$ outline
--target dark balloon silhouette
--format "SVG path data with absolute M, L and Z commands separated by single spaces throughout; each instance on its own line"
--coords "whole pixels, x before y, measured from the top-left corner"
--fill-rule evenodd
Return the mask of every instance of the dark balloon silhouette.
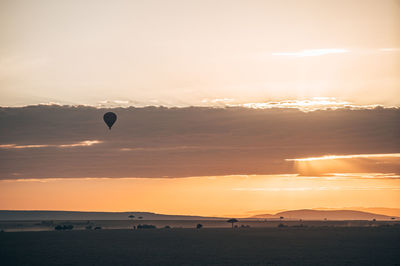
M 104 114 L 103 118 L 105 123 L 106 123 L 110 130 L 111 130 L 111 128 L 115 122 L 116 122 L 117 118 L 116 114 L 112 112 L 108 112 Z

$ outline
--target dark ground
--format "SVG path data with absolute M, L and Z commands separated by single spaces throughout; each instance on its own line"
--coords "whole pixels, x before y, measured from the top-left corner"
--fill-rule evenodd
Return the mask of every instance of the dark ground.
M 225 228 L 182 229 L 115 230 L 81 231 L 69 231 L 59 232 L 53 231 L 31 232 L 6 232 L 0 233 L 0 265 L 7 265 L 400 265 L 400 227 L 349 227 L 335 228 L 331 227 L 287 228 L 251 228 L 229 229 Z

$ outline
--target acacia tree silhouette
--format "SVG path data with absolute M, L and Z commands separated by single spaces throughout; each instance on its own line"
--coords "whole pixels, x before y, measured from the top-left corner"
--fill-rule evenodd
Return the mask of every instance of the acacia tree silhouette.
M 237 219 L 233 218 L 228 220 L 227 221 L 227 222 L 232 224 L 232 229 L 234 227 L 234 223 L 237 223 L 239 221 Z

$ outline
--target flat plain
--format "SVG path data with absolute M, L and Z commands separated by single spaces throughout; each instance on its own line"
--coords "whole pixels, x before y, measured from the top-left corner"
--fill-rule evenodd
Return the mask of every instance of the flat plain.
M 0 265 L 400 265 L 400 229 L 397 225 L 385 227 L 318 227 L 296 228 L 292 227 L 282 228 L 212 228 L 192 229 L 186 228 L 127 230 L 84 230 L 58 231 L 20 232 L 0 232 Z

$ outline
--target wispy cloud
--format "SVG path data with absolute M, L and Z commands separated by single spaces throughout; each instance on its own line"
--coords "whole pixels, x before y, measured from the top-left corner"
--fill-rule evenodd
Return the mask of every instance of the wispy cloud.
M 366 50 L 360 49 L 353 51 L 351 51 L 347 49 L 339 49 L 335 48 L 331 49 L 309 49 L 293 52 L 277 52 L 271 53 L 272 56 L 276 56 L 297 57 L 307 57 L 320 56 L 332 54 L 336 54 L 351 53 L 349 52 L 356 54 L 367 54 L 383 52 L 399 52 L 400 48 L 398 47 L 389 47 L 391 48 L 370 49 Z
M 97 144 L 99 144 L 103 142 L 104 141 L 94 140 L 85 140 L 87 141 L 83 141 L 76 143 L 68 144 L 56 145 L 56 147 L 65 148 L 75 147 L 90 146 Z
M 379 51 L 386 52 L 400 52 L 400 48 L 396 47 L 397 48 L 383 48 L 379 49 Z
M 315 97 L 309 100 L 287 100 L 275 102 L 255 103 L 245 103 L 239 105 L 247 108 L 260 109 L 283 108 L 289 108 L 298 109 L 305 112 L 320 110 L 333 109 L 333 110 L 342 108 L 359 109 L 369 109 L 376 108 L 378 105 L 371 105 L 365 106 L 355 105 L 350 102 L 337 100 L 336 98 L 332 97 Z
M 121 148 L 120 151 L 170 151 L 189 150 L 206 150 L 212 148 L 216 148 L 214 147 L 209 147 L 191 146 L 172 146 L 168 147 L 137 147 Z
M 261 191 L 276 192 L 289 191 L 287 192 L 294 191 L 298 192 L 307 191 L 325 191 L 332 190 L 339 191 L 337 190 L 344 191 L 342 190 L 351 191 L 360 191 L 383 190 L 400 190 L 400 187 L 386 186 L 379 186 L 375 187 L 371 186 L 370 187 L 364 186 L 366 187 L 352 186 L 323 186 L 319 187 L 270 187 L 266 188 L 264 187 L 242 188 L 234 188 L 231 190 L 238 191 L 255 191 L 253 192 Z
M 351 110 L 372 109 L 383 106 L 377 104 L 363 105 L 358 105 L 348 101 L 339 100 L 333 97 L 313 97 L 312 99 L 300 100 L 288 100 L 265 102 L 239 103 L 235 104 L 230 103 L 225 106 L 232 107 L 236 107 L 238 106 L 247 108 L 258 109 L 271 109 L 280 108 L 287 109 L 285 108 L 297 109 L 304 112 L 310 112 L 320 110 L 328 110 L 347 109 Z
M 293 159 L 284 159 L 287 161 L 299 161 L 299 162 L 303 161 L 307 161 L 326 160 L 345 159 L 362 158 L 387 158 L 385 157 L 391 158 L 395 158 L 400 157 L 400 153 L 392 153 L 388 154 L 364 154 L 344 155 L 329 155 L 318 157 L 301 158 Z
M 27 145 L 7 144 L 0 144 L 0 149 L 21 149 L 40 148 L 54 147 L 57 148 L 67 148 L 80 147 L 91 146 L 93 145 L 102 143 L 102 141 L 96 140 L 84 140 L 86 141 L 81 141 L 76 143 L 66 144 L 39 144 Z
M 336 54 L 347 53 L 350 51 L 346 49 L 309 49 L 307 50 L 303 50 L 295 52 L 276 52 L 271 54 L 274 56 L 283 56 L 300 57 L 315 56 L 319 56 L 331 54 Z
M 400 175 L 398 175 L 394 173 L 335 173 L 331 174 L 326 174 L 327 178 L 334 179 L 400 179 Z
M 235 101 L 235 99 L 231 98 L 221 98 L 211 99 L 205 98 L 207 99 L 203 99 L 201 102 L 205 104 L 210 103 L 214 104 L 218 104 L 231 103 Z

